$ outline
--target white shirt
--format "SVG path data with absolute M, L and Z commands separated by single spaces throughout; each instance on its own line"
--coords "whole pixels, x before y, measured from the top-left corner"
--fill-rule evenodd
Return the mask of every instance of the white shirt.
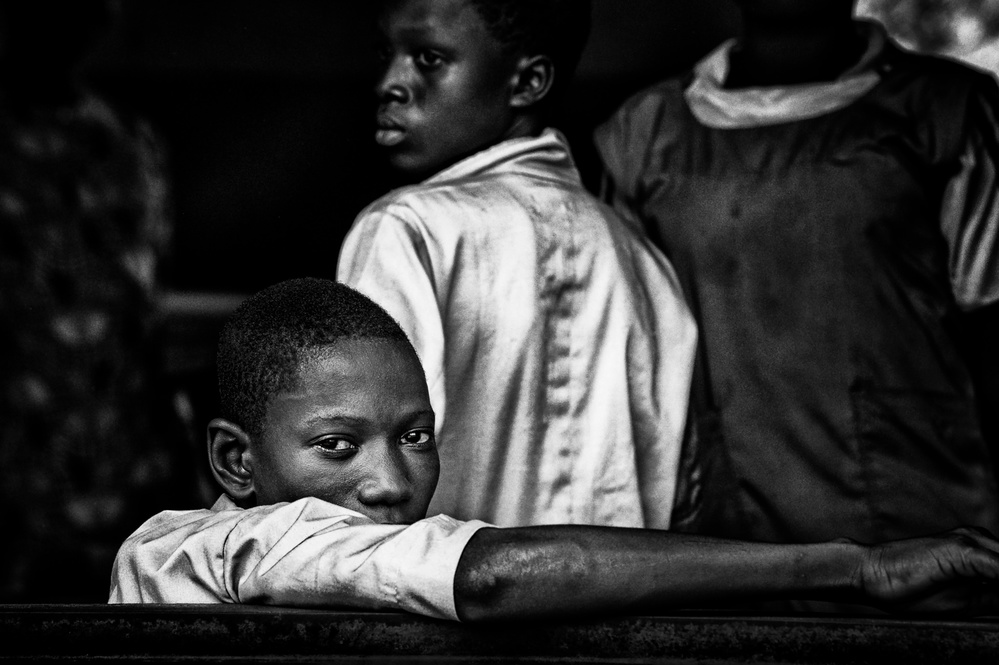
M 411 525 L 379 525 L 357 512 L 313 498 L 243 510 L 224 494 L 210 510 L 164 511 L 147 521 L 121 545 L 113 567 L 109 603 L 243 603 L 300 606 L 335 606 L 359 608 L 404 610 L 439 618 L 457 619 L 453 594 L 454 574 L 462 551 L 474 532 L 486 525 L 481 522 L 460 522 L 443 516 L 422 520 Z
M 550 523 L 579 523 L 667 528 L 674 499 L 679 454 L 686 416 L 697 331 L 666 258 L 608 208 L 584 190 L 563 137 L 552 129 L 538 137 L 509 140 L 461 161 L 420 184 L 389 193 L 360 214 L 342 247 L 337 277 L 383 305 L 409 335 L 423 363 L 437 420 L 443 474 L 430 511 L 507 526 Z

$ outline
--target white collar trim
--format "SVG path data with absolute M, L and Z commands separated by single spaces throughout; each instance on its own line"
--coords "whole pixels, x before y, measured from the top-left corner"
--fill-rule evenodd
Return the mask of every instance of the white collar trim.
M 446 168 L 427 179 L 425 183 L 437 183 L 475 175 L 498 167 L 504 164 L 516 164 L 526 157 L 538 157 L 543 154 L 551 166 L 557 166 L 563 177 L 579 179 L 573 175 L 575 168 L 569 152 L 567 141 L 561 132 L 553 128 L 546 128 L 539 136 L 510 139 L 489 147 Z
M 884 49 L 886 41 L 884 30 L 878 24 L 858 20 L 858 29 L 868 38 L 868 46 L 859 62 L 835 81 L 784 87 L 729 89 L 723 87 L 729 69 L 729 56 L 737 40 L 727 40 L 694 66 L 694 79 L 684 94 L 691 111 L 698 121 L 709 127 L 723 129 L 769 125 L 816 117 L 846 106 L 870 91 L 880 81 L 880 75 L 870 66 Z

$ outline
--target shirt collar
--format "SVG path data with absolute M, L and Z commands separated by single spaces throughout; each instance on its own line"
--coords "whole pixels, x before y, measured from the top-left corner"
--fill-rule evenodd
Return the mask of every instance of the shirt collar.
M 867 21 L 857 21 L 858 32 L 867 39 L 867 48 L 858 63 L 845 72 L 836 81 L 782 87 L 750 88 L 728 90 L 723 87 L 728 71 L 730 54 L 737 40 L 727 40 L 694 66 L 694 79 L 684 93 L 691 112 L 704 125 L 722 129 L 776 124 L 819 116 L 848 105 L 872 89 L 881 78 L 872 65 L 883 51 L 886 43 L 885 31 L 879 24 Z
M 485 149 L 450 166 L 427 179 L 425 183 L 438 183 L 473 176 L 488 171 L 512 171 L 542 174 L 546 177 L 554 177 L 576 183 L 580 183 L 580 177 L 571 156 L 567 140 L 557 129 L 547 128 L 539 136 L 510 139 Z
M 220 512 L 228 510 L 238 510 L 240 509 L 228 495 L 222 494 L 213 505 L 211 508 L 211 512 Z

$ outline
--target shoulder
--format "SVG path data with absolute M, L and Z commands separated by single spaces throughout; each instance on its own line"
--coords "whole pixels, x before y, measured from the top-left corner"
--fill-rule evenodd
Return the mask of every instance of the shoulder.
M 947 57 L 917 53 L 893 46 L 889 46 L 880 64 L 884 81 L 883 90 L 896 95 L 913 109 L 922 112 L 963 112 L 966 107 L 982 99 L 993 101 L 999 89 L 995 77 L 988 72 Z
M 921 79 L 940 86 L 971 87 L 984 84 L 994 84 L 994 78 L 989 72 L 959 60 L 947 56 L 916 52 L 894 45 L 888 45 L 881 62 L 901 74 L 914 79 Z
M 665 126 L 669 126 L 686 108 L 683 93 L 687 77 L 667 79 L 645 88 L 627 98 L 611 116 L 597 128 L 595 135 L 598 147 L 622 142 L 640 143 Z
M 631 96 L 603 123 L 595 130 L 593 138 L 598 153 L 606 171 L 620 186 L 640 178 L 650 154 L 655 150 L 666 149 L 680 139 L 684 132 L 685 118 L 689 115 L 683 95 L 687 77 L 664 80 Z
M 194 534 L 211 532 L 210 530 L 228 522 L 234 523 L 246 512 L 239 509 L 221 511 L 206 509 L 179 511 L 163 511 L 150 518 L 131 534 L 122 545 L 121 552 L 134 555 L 141 551 L 147 551 L 151 549 L 172 549 Z
M 477 187 L 472 178 L 459 182 L 423 183 L 396 189 L 384 195 L 364 208 L 355 219 L 354 228 L 363 227 L 367 233 L 383 227 L 399 229 L 426 235 L 438 227 L 464 217 L 462 213 L 470 202 L 478 197 Z
M 445 181 L 425 183 L 392 191 L 365 208 L 356 218 L 350 233 L 356 241 L 360 235 L 371 239 L 378 235 L 404 237 L 414 244 L 432 247 L 451 247 L 469 234 L 476 235 L 492 227 L 487 220 L 500 219 L 507 223 L 515 208 L 524 209 L 523 199 L 530 188 L 530 178 L 519 173 L 512 172 L 487 172 Z
M 122 546 L 119 556 L 126 555 L 136 557 L 165 557 L 179 550 L 191 550 L 192 546 L 221 555 L 234 542 L 238 542 L 241 537 L 251 533 L 254 540 L 267 541 L 270 537 L 279 538 L 293 525 L 298 523 L 311 524 L 315 529 L 327 528 L 335 524 L 348 525 L 371 522 L 368 518 L 348 509 L 314 498 L 305 498 L 289 503 L 281 503 L 244 509 L 233 506 L 208 509 L 181 511 L 164 511 L 149 519 L 128 538 Z
M 945 162 L 958 159 L 971 132 L 994 132 L 995 115 L 999 107 L 999 86 L 992 75 L 975 67 L 944 57 L 915 53 L 890 45 L 878 64 L 883 80 L 874 93 L 864 100 L 864 105 L 874 105 L 902 120 L 901 127 L 906 127 L 938 159 Z
M 112 602 L 166 602 L 171 596 L 170 589 L 188 589 L 190 585 L 185 582 L 192 577 L 211 578 L 204 573 L 212 567 L 206 563 L 212 559 L 212 550 L 221 551 L 226 535 L 231 527 L 218 528 L 218 523 L 233 517 L 213 510 L 191 510 L 187 511 L 164 511 L 150 518 L 126 539 L 117 552 L 112 571 Z M 204 598 L 209 601 L 219 600 L 220 594 L 209 594 Z M 176 567 L 187 567 L 189 574 L 178 574 Z M 205 579 L 205 588 L 219 588 Z M 206 540 L 214 540 L 214 546 L 205 546 Z

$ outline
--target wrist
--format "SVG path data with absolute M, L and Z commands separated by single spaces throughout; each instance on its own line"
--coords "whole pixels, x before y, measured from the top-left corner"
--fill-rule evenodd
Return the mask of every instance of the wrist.
M 809 551 L 802 557 L 798 575 L 803 587 L 799 590 L 822 595 L 831 598 L 847 600 L 862 596 L 864 586 L 862 573 L 864 562 L 868 554 L 869 547 L 848 539 L 837 540 L 805 546 Z

